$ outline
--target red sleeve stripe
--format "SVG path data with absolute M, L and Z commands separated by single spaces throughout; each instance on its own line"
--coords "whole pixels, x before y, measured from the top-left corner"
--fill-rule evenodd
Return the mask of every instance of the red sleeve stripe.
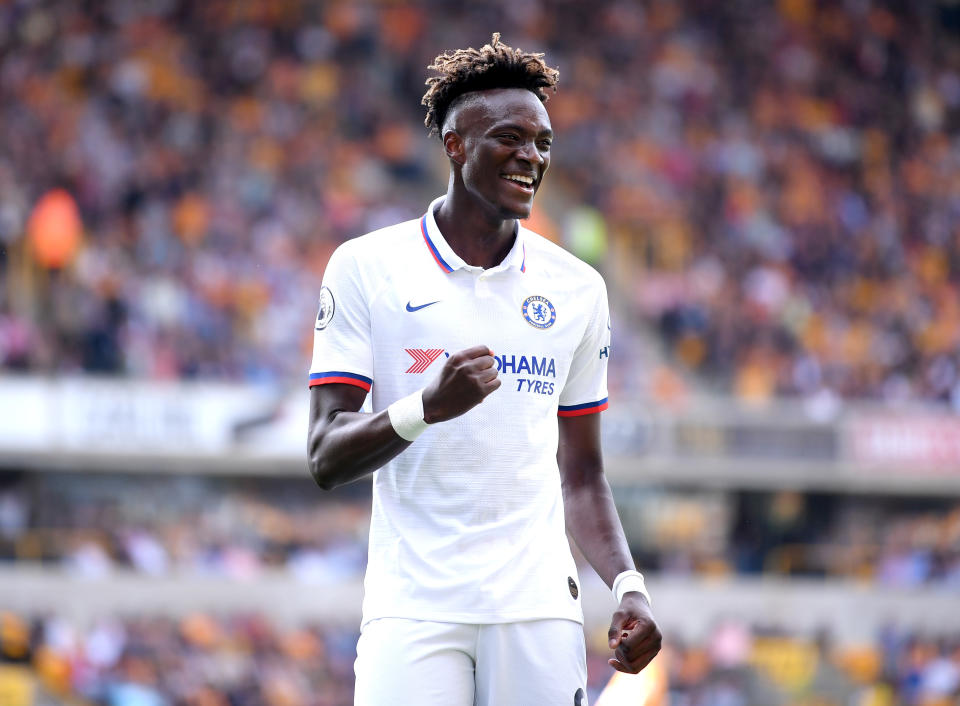
M 342 371 L 326 371 L 328 372 L 311 373 L 309 377 L 309 387 L 326 384 L 337 383 L 351 384 L 361 388 L 366 391 L 370 391 L 372 384 L 372 379 L 361 375 Z
M 569 406 L 560 405 L 558 408 L 558 416 L 563 417 L 573 417 L 596 413 L 606 410 L 608 407 L 608 397 L 599 401 Z

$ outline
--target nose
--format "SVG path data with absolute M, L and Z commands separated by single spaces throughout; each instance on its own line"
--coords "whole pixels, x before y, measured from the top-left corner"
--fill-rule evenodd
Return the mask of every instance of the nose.
M 545 159 L 533 141 L 523 142 L 518 151 L 521 158 L 534 164 L 540 165 L 544 163 Z

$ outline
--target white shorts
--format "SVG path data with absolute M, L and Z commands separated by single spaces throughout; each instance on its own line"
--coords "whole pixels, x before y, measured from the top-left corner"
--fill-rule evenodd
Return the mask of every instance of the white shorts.
M 395 618 L 372 620 L 363 627 L 357 648 L 355 706 L 587 706 L 586 687 L 585 641 L 582 624 L 569 620 L 556 619 L 480 625 L 434 622 Z

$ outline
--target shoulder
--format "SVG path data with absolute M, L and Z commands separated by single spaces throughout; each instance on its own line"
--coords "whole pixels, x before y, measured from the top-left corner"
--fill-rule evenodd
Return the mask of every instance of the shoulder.
M 530 266 L 538 274 L 551 278 L 563 278 L 572 286 L 581 286 L 605 290 L 605 283 L 601 274 L 595 269 L 560 246 L 535 232 L 524 228 L 523 231 L 524 241 Z
M 366 271 L 380 267 L 395 266 L 399 256 L 405 252 L 409 252 L 410 244 L 418 238 L 420 233 L 419 219 L 413 219 L 376 230 L 345 241 L 335 249 L 330 261 L 342 267 L 351 265 Z

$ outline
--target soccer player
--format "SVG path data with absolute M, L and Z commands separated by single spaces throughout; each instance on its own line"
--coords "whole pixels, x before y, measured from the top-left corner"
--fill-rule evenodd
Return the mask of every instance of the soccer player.
M 422 218 L 388 227 L 344 243 L 334 253 L 323 276 L 311 374 L 310 469 L 315 481 L 325 490 L 373 473 L 373 502 L 361 634 L 357 650 L 355 703 L 361 706 L 412 704 L 438 706 L 585 705 L 586 671 L 579 583 L 565 528 L 620 602 L 610 624 L 611 665 L 620 671 L 637 673 L 659 652 L 661 638 L 640 573 L 635 570 L 602 467 L 599 412 L 607 407 L 606 368 L 610 352 L 610 327 L 605 284 L 596 271 L 522 225 L 550 162 L 553 133 L 544 104 L 559 75 L 539 55 L 510 48 L 494 34 L 491 44 L 437 56 L 424 98 L 427 125 L 439 138 L 451 166 L 447 193 L 433 201 Z M 359 412 L 369 392 L 373 412 Z

